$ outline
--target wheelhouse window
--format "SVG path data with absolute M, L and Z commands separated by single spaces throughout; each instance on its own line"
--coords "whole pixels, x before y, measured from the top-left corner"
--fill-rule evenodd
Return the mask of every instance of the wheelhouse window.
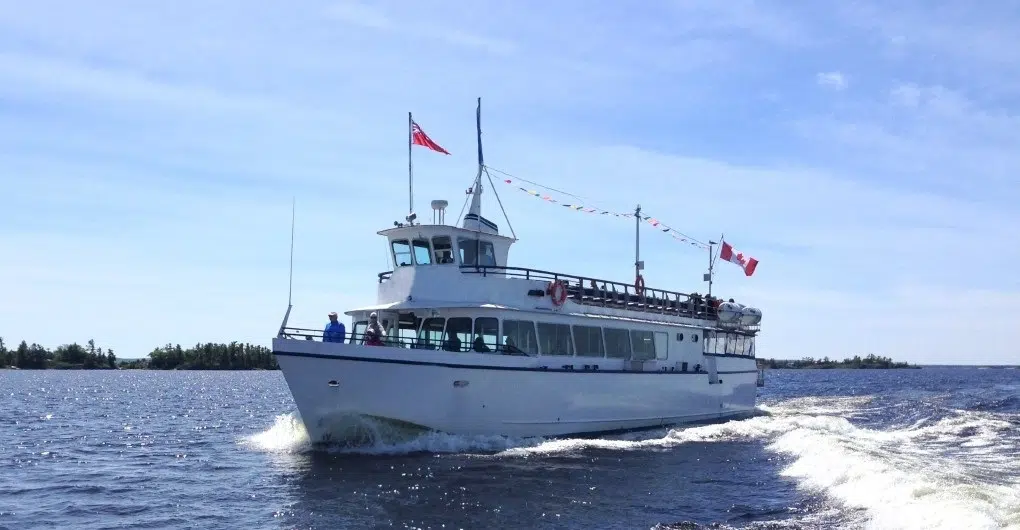
M 482 266 L 497 266 L 495 255 L 494 246 L 490 241 L 479 241 L 478 256 L 478 264 Z
M 456 317 L 454 318 L 449 318 L 446 327 L 446 332 L 444 336 L 443 349 L 447 351 L 458 352 L 467 351 L 471 343 L 472 325 L 472 319 L 469 317 Z
M 423 239 L 414 239 L 412 243 L 414 257 L 416 265 L 428 265 L 432 263 L 430 250 L 428 241 Z
M 567 356 L 572 356 L 573 354 L 570 326 L 566 324 L 538 323 L 538 333 L 541 355 Z
M 458 238 L 458 245 L 460 261 L 461 265 L 473 266 L 477 264 L 477 247 L 478 240 L 463 238 Z
M 631 342 L 629 333 L 627 329 L 603 328 L 607 357 L 627 359 L 631 357 Z
M 474 336 L 471 349 L 476 352 L 487 353 L 491 352 L 497 349 L 499 345 L 498 340 L 498 319 L 493 317 L 475 318 L 474 329 Z
M 633 356 L 633 360 L 650 360 L 655 358 L 655 346 L 653 332 L 641 330 L 631 330 L 631 337 Z
M 601 328 L 597 327 L 583 326 L 573 326 L 573 332 L 576 355 L 580 356 L 599 357 L 605 357 L 605 352 Z
M 443 334 L 445 323 L 445 319 L 441 317 L 431 317 L 424 320 L 418 333 L 418 339 L 416 345 L 417 348 L 426 349 L 437 349 L 442 343 Z
M 406 239 L 392 241 L 392 247 L 395 267 L 412 266 L 412 255 L 410 246 Z
M 496 266 L 495 252 L 493 244 L 489 241 L 478 239 L 462 238 L 458 238 L 458 246 L 462 265 L 476 266 Z
M 436 236 L 432 238 L 432 244 L 434 255 L 434 262 L 438 264 L 450 264 L 455 262 L 454 258 L 452 240 L 449 236 Z
M 503 320 L 502 345 L 502 351 L 509 353 L 525 353 L 533 355 L 538 354 L 538 342 L 534 322 L 530 321 L 510 320 Z

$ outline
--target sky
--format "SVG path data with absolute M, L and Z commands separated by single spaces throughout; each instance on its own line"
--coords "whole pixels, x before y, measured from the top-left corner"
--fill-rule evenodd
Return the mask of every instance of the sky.
M 1020 13 L 1003 2 L 862 1 L 846 3 L 684 0 L 631 3 L 583 1 L 307 1 L 288 4 L 234 0 L 149 3 L 107 0 L 85 3 L 38 0 L 0 8 L 0 334 L 10 346 L 24 340 L 51 347 L 91 339 L 124 358 L 142 357 L 161 344 L 245 341 L 269 346 L 287 307 L 292 199 L 296 204 L 292 325 L 320 329 L 327 313 L 376 303 L 377 273 L 389 269 L 385 239 L 375 233 L 407 214 L 407 112 L 450 156 L 415 148 L 414 201 L 420 219 L 431 219 L 430 199 L 447 199 L 452 222 L 476 173 L 474 107 L 481 96 L 486 164 L 512 175 L 583 197 L 593 206 L 626 212 L 636 207 L 697 240 L 725 239 L 760 262 L 752 278 L 730 263 L 718 263 L 713 293 L 763 309 L 759 357 L 792 358 L 877 354 L 923 364 L 1020 364 L 1020 234 Z M 633 279 L 633 222 L 560 208 L 498 181 L 483 187 L 483 214 L 508 230 L 492 191 L 498 192 L 516 237 L 509 264 L 624 281 Z M 704 292 L 708 253 L 644 226 L 641 245 L 648 287 Z

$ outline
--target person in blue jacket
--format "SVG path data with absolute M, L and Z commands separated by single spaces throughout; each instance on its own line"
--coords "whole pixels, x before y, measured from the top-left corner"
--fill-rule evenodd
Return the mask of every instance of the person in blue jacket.
M 327 325 L 323 333 L 323 342 L 345 342 L 345 328 L 344 324 L 338 321 L 338 317 L 336 312 L 330 312 L 328 316 L 330 321 Z

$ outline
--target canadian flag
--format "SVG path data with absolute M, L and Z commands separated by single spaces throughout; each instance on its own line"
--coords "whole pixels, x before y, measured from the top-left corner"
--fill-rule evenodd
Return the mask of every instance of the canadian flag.
M 729 243 L 723 241 L 720 253 L 720 258 L 738 265 L 744 270 L 746 276 L 752 275 L 759 261 L 734 249 Z

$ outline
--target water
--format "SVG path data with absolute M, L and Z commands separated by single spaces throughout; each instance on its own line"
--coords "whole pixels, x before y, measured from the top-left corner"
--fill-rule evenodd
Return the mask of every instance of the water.
M 5 528 L 551 528 L 1020 528 L 1020 369 L 929 368 L 887 371 L 770 371 L 762 395 L 761 415 L 744 421 L 591 440 L 514 440 L 433 435 L 403 440 L 375 439 L 362 446 L 327 452 L 312 452 L 280 372 L 0 371 L 0 527 Z M 366 423 L 365 436 L 388 436 Z

